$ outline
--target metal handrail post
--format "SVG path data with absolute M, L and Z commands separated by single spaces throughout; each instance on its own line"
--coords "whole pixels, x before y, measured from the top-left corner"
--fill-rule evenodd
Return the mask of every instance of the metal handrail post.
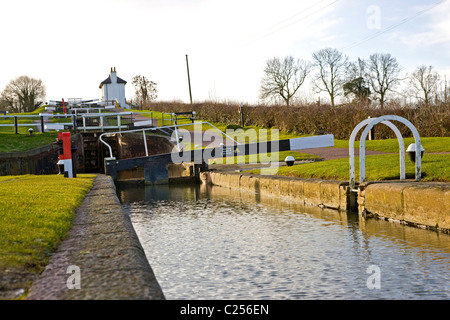
M 146 156 L 148 156 L 148 149 L 147 142 L 146 138 L 145 129 L 141 130 L 143 131 L 143 135 L 144 143 L 145 148 Z
M 73 131 L 75 134 L 77 130 L 76 123 L 76 115 L 72 115 Z

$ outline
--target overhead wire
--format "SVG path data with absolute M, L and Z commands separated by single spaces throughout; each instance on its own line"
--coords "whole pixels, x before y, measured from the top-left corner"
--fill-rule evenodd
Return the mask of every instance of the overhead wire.
M 251 38 L 256 37 L 280 25 L 281 25 L 286 22 L 299 15 L 304 13 L 309 10 L 323 2 L 327 0 L 321 0 L 312 5 L 307 8 L 302 10 L 291 16 L 263 30 L 254 34 Z
M 354 42 L 348 46 L 341 48 L 342 51 L 350 49 L 355 47 L 372 39 L 382 35 L 383 34 L 393 29 L 410 21 L 442 4 L 448 0 L 442 0 L 435 3 L 429 7 L 420 11 L 413 15 L 405 18 L 403 19 L 399 22 L 395 24 L 389 26 L 379 31 L 374 34 L 367 36 L 359 40 Z
M 334 0 L 334 1 L 308 14 L 290 23 L 259 37 L 249 40 L 242 44 L 237 47 L 242 47 L 254 42 L 261 40 L 270 36 L 276 33 L 302 21 L 327 8 L 341 0 Z M 326 0 L 322 0 L 290 17 L 285 19 L 278 23 L 264 30 L 253 35 L 252 37 L 254 37 L 272 29 L 277 26 L 281 25 L 295 17 L 296 17 L 302 14 L 315 7 Z

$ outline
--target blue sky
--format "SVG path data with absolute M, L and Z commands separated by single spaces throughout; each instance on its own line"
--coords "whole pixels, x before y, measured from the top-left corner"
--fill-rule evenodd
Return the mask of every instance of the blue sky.
M 143 75 L 158 83 L 159 101 L 178 100 L 188 103 L 189 99 L 185 55 L 188 53 L 193 97 L 195 101 L 213 100 L 252 103 L 258 102 L 260 81 L 265 61 L 276 56 L 281 58 L 287 55 L 309 60 L 314 51 L 327 47 L 338 48 L 352 60 L 367 58 L 373 53 L 389 53 L 396 57 L 405 73 L 410 73 L 421 64 L 430 65 L 450 79 L 450 1 L 427 0 L 419 1 L 393 0 L 389 1 L 323 0 L 314 2 L 301 0 L 82 0 L 75 1 L 60 0 L 17 0 L 0 2 L 2 43 L 0 66 L 0 90 L 13 78 L 25 74 L 43 80 L 47 87 L 47 99 L 74 98 L 101 98 L 99 83 L 108 76 L 111 67 L 116 67 L 118 76 L 128 81 L 126 88 L 127 98 L 133 98 L 132 76 Z M 307 84 L 300 93 L 302 98 L 312 100 L 316 97 Z

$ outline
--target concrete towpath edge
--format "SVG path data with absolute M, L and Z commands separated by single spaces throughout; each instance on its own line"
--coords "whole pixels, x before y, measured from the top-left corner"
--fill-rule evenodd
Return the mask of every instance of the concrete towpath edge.
M 60 245 L 39 277 L 32 285 L 27 294 L 27 300 L 165 300 L 164 294 L 146 257 L 143 249 L 136 234 L 128 214 L 122 206 L 116 194 L 115 186 L 111 177 L 103 175 L 97 175 L 92 188 L 85 198 L 75 214 L 71 229 L 66 238 Z

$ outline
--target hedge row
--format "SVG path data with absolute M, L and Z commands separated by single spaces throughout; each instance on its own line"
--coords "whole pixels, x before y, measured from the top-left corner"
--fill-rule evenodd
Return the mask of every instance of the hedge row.
M 395 105 L 388 106 L 383 109 L 353 104 L 349 104 L 333 107 L 329 105 L 321 105 L 312 104 L 292 107 L 280 106 L 244 106 L 245 126 L 258 126 L 266 128 L 277 128 L 283 131 L 299 134 L 331 133 L 338 139 L 349 139 L 352 131 L 357 124 L 368 117 L 378 117 L 384 115 L 397 115 L 407 119 L 416 127 L 422 137 L 450 137 L 450 104 L 444 104 L 437 106 L 408 108 Z M 235 104 L 213 103 L 207 102 L 191 104 L 187 104 L 172 102 L 157 102 L 145 106 L 146 109 L 163 112 L 185 112 L 196 111 L 196 117 L 207 121 L 231 124 L 240 124 L 240 116 L 238 110 L 239 105 Z M 379 125 L 375 128 L 375 139 L 395 138 L 395 134 L 387 126 Z M 403 136 L 408 137 L 412 136 L 410 130 L 401 123 L 396 123 Z

